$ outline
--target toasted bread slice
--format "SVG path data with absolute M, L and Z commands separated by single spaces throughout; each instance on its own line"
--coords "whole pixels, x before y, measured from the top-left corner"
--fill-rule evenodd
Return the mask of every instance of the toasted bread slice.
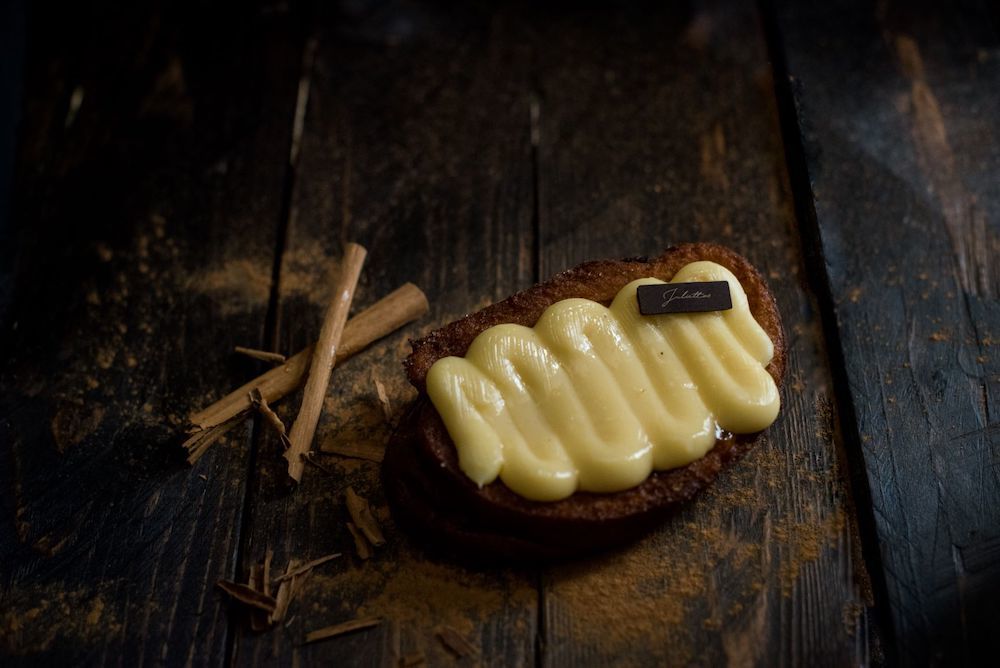
M 608 547 L 637 537 L 713 481 L 722 469 L 749 449 L 761 434 L 723 435 L 704 457 L 684 467 L 653 473 L 637 487 L 609 494 L 578 492 L 558 502 L 536 502 L 517 495 L 498 480 L 480 488 L 460 470 L 456 450 L 441 419 L 426 396 L 425 376 L 436 360 L 451 355 L 462 356 L 479 333 L 496 324 L 514 323 L 532 327 L 547 307 L 565 298 L 580 297 L 608 305 L 620 289 L 637 278 L 653 277 L 668 281 L 686 264 L 705 259 L 729 268 L 746 291 L 751 313 L 773 341 L 775 353 L 767 369 L 780 387 L 785 367 L 786 347 L 777 306 L 763 278 L 745 258 L 720 245 L 697 243 L 668 248 L 660 257 L 588 262 L 443 327 L 412 343 L 413 351 L 404 364 L 410 381 L 421 393 L 389 443 L 383 467 L 383 481 L 396 518 L 442 548 L 499 559 L 531 559 L 564 557 Z

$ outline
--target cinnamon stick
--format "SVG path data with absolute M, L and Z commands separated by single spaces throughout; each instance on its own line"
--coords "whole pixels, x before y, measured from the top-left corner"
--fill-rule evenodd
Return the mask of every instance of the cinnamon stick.
M 312 345 L 289 358 L 283 365 L 274 368 L 241 386 L 224 397 L 189 417 L 191 438 L 184 444 L 189 454 L 188 461 L 191 465 L 220 434 L 218 430 L 252 408 L 247 394 L 256 387 L 271 405 L 296 389 L 304 378 L 313 350 Z M 369 345 L 425 314 L 429 308 L 425 294 L 415 285 L 406 283 L 348 321 L 344 329 L 337 358 L 343 361 L 364 349 Z M 206 445 L 195 454 L 198 445 L 207 441 Z
M 311 631 L 306 635 L 305 642 L 309 643 L 330 638 L 363 629 L 372 627 L 381 623 L 381 618 L 371 618 L 357 619 Z
M 318 341 L 315 345 L 302 401 L 298 415 L 292 425 L 290 436 L 290 446 L 284 455 L 288 463 L 288 476 L 297 483 L 301 480 L 304 467 L 302 456 L 309 451 L 317 427 L 330 377 L 347 320 L 354 293 L 367 252 L 362 246 L 348 242 L 343 256 L 340 277 L 337 283 L 335 295 L 324 317 Z
M 286 360 L 285 356 L 279 353 L 270 352 L 241 346 L 234 346 L 234 352 L 259 360 L 279 364 L 283 364 Z

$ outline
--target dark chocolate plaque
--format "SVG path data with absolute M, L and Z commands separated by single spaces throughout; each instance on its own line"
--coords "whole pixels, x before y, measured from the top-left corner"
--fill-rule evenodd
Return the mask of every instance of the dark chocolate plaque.
M 646 315 L 727 310 L 732 308 L 732 302 L 729 283 L 725 281 L 670 283 L 638 286 L 637 295 L 640 313 Z

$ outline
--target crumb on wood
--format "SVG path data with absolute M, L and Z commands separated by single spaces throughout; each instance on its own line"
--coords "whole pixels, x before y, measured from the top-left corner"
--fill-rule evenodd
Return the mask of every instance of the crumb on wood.
M 385 539 L 366 498 L 356 493 L 350 485 L 345 492 L 345 499 L 348 511 L 355 527 L 359 530 L 373 547 L 379 547 L 385 543 Z
M 378 399 L 382 408 L 383 414 L 387 422 L 390 422 L 392 417 L 392 410 L 391 403 L 388 396 L 385 385 L 381 381 L 376 378 L 374 382 Z
M 451 626 L 444 625 L 437 630 L 436 635 L 444 647 L 457 657 L 461 658 L 478 655 L 478 648 L 473 644 L 463 635 Z

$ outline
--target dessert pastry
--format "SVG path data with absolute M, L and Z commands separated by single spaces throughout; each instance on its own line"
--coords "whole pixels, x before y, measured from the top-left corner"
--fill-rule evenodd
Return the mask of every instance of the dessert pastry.
M 436 546 L 489 558 L 508 560 L 563 557 L 603 548 L 635 538 L 714 480 L 720 470 L 748 450 L 777 416 L 786 351 L 777 307 L 761 275 L 742 256 L 714 244 L 686 244 L 667 249 L 660 257 L 588 262 L 450 324 L 415 342 L 404 366 L 420 395 L 388 444 L 382 475 L 394 517 Z M 692 312 L 710 290 L 680 289 L 691 284 L 728 287 L 731 309 Z M 652 291 L 657 300 L 687 302 L 679 312 L 645 315 L 639 311 L 636 290 Z

